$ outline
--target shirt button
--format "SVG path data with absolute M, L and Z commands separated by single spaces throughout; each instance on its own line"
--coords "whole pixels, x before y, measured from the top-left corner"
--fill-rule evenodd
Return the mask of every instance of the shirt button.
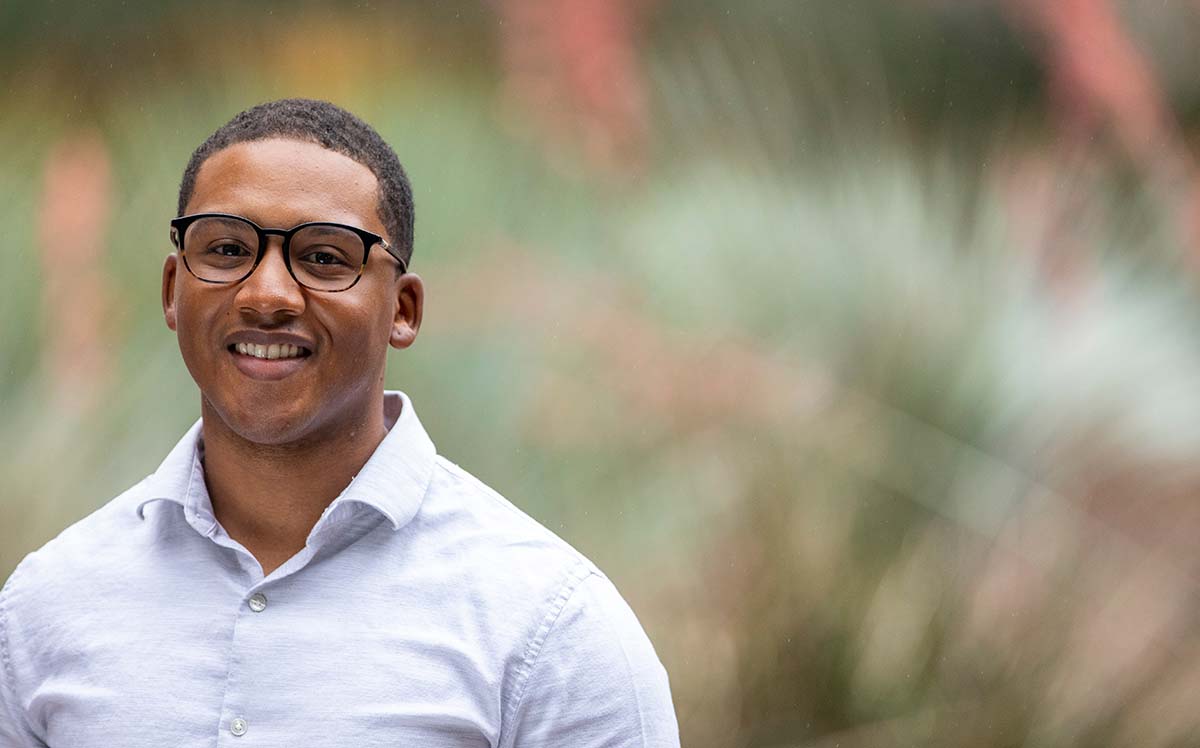
M 244 735 L 248 729 L 248 725 L 245 719 L 239 717 L 234 719 L 231 724 L 230 730 L 233 735 L 239 737 Z
M 257 593 L 249 598 L 248 605 L 252 611 L 257 612 L 255 613 L 262 612 L 267 606 L 267 598 L 261 593 Z

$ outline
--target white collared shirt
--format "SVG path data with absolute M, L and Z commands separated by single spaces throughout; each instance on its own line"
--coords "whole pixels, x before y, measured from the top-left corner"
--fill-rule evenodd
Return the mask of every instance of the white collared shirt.
M 23 560 L 0 592 L 0 748 L 148 748 L 200 746 L 346 746 L 495 747 L 678 746 L 678 734 L 665 672 L 633 613 L 606 577 L 583 556 L 463 470 L 438 456 L 405 394 L 391 391 L 384 396 L 390 431 L 368 462 L 312 529 L 304 549 L 265 578 L 255 558 L 226 534 L 214 517 L 201 466 L 201 423 L 194 425 L 155 473 Z

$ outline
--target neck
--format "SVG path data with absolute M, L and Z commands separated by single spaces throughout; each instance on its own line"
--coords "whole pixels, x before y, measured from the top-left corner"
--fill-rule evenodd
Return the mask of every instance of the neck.
M 302 549 L 312 529 L 330 503 L 346 488 L 386 435 L 382 404 L 341 422 L 337 427 L 325 429 L 320 437 L 284 444 L 260 444 L 250 441 L 230 429 L 205 400 L 203 407 L 205 456 L 204 463 L 205 478 L 216 518 L 226 532 L 255 556 L 266 575 Z

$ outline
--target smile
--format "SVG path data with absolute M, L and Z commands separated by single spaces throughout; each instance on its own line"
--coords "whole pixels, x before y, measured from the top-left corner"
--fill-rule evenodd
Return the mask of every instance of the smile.
M 278 343 L 262 344 L 246 342 L 238 342 L 227 346 L 233 364 L 242 375 L 252 380 L 267 381 L 276 381 L 286 379 L 308 367 L 313 353 L 312 349 L 288 343 Z
M 259 359 L 267 359 L 271 360 L 307 357 L 311 353 L 302 347 L 285 343 L 279 344 L 262 345 L 250 343 L 236 343 L 230 348 L 237 353 Z

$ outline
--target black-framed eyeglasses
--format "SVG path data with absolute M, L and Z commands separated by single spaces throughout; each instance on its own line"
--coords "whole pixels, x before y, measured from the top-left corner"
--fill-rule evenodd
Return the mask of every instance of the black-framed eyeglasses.
M 284 262 L 289 272 L 299 285 L 315 291 L 340 292 L 353 287 L 361 277 L 372 246 L 378 244 L 399 262 L 402 273 L 407 271 L 407 265 L 399 251 L 377 234 L 357 227 L 331 222 L 309 222 L 287 229 L 264 228 L 241 216 L 219 213 L 203 213 L 178 217 L 170 220 L 171 238 L 189 272 L 200 281 L 221 284 L 238 283 L 251 275 L 265 256 L 269 235 L 281 236 Z

